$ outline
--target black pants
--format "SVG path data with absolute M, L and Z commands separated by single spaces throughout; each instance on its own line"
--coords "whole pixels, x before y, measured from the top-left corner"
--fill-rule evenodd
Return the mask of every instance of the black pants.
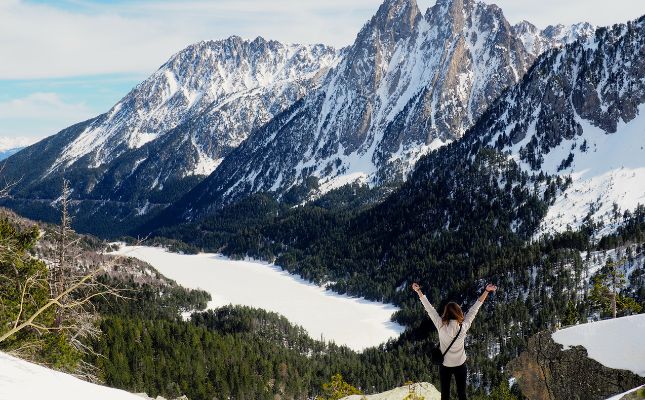
M 451 381 L 453 374 L 455 377 L 458 396 L 458 400 L 466 400 L 466 384 L 467 372 L 466 365 L 465 363 L 457 367 L 448 367 L 441 365 L 439 370 L 441 390 L 441 400 L 450 400 L 450 393 Z

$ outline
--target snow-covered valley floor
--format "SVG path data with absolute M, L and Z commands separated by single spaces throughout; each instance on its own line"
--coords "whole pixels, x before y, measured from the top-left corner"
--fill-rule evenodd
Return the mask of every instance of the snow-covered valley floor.
M 209 304 L 210 309 L 230 304 L 250 306 L 280 313 L 293 323 L 301 326 L 314 338 L 318 339 L 322 336 L 324 340 L 347 346 L 358 351 L 396 337 L 403 331 L 403 327 L 390 321 L 391 315 L 397 310 L 395 306 L 337 294 L 288 273 L 275 265 L 253 261 L 237 261 L 215 254 L 182 255 L 168 252 L 160 248 L 141 246 L 122 246 L 118 253 L 142 260 L 150 264 L 167 277 L 188 288 L 205 290 L 211 294 L 212 300 Z

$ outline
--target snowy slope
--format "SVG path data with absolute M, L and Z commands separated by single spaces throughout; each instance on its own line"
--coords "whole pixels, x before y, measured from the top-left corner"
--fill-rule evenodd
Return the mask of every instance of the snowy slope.
M 589 357 L 610 368 L 629 370 L 641 376 L 645 376 L 645 314 L 637 315 L 583 324 L 564 329 L 554 332 L 552 336 L 555 342 L 563 345 L 565 349 L 574 346 L 584 346 L 587 350 Z
M 602 222 L 605 227 L 598 234 L 613 232 L 622 219 L 622 212 L 633 209 L 640 204 L 645 206 L 645 104 L 640 104 L 636 117 L 628 122 L 620 120 L 615 132 L 610 134 L 579 117 L 576 122 L 583 128 L 581 137 L 563 141 L 545 156 L 543 170 L 548 173 L 565 176 L 570 175 L 574 181 L 564 192 L 560 193 L 546 215 L 541 227 L 541 231 L 563 231 L 569 226 L 573 228 L 579 227 L 583 220 L 590 212 L 596 222 Z M 570 153 L 574 156 L 572 166 L 558 172 L 558 166 Z M 579 145 L 585 140 L 590 151 L 581 151 Z M 620 216 L 617 220 L 613 218 L 615 205 Z
M 491 106 L 490 111 L 474 128 L 467 145 L 475 151 L 483 144 L 504 152 L 530 174 L 569 177 L 573 180 L 566 190 L 558 193 L 537 233 L 559 232 L 580 227 L 586 219 L 592 219 L 604 227 L 597 233 L 604 234 L 615 230 L 617 225 L 612 217 L 645 203 L 645 19 L 641 18 L 626 24 L 598 29 L 595 35 L 544 54 L 522 80 Z
M 364 395 L 354 395 L 345 397 L 340 400 L 344 400 L 404 400 L 412 392 L 423 397 L 424 400 L 439 400 L 441 397 L 440 393 L 432 384 L 425 382 L 421 382 L 408 386 L 404 386 L 388 391 L 376 394 L 363 396 Z
M 91 400 L 140 400 L 144 397 L 120 390 L 86 382 L 67 374 L 52 370 L 14 357 L 4 353 L 0 352 L 0 400 Z
M 613 396 L 612 397 L 607 399 L 608 400 L 620 400 L 624 398 L 624 396 L 625 396 L 638 390 L 645 387 L 645 386 L 642 386 L 635 388 L 626 392 Z

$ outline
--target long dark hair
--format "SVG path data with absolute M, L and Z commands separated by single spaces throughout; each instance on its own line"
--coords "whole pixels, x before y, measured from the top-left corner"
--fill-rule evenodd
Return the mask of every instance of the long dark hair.
M 444 307 L 444 311 L 442 317 L 442 324 L 447 325 L 450 320 L 457 320 L 458 323 L 463 323 L 464 319 L 464 314 L 461 308 L 456 302 L 450 302 Z

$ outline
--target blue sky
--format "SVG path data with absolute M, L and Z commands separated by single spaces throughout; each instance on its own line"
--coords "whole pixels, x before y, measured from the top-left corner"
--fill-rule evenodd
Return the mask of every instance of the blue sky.
M 106 111 L 133 87 L 153 72 L 174 53 L 198 40 L 223 38 L 235 34 L 247 38 L 262 36 L 283 41 L 311 43 L 320 42 L 340 46 L 350 44 L 357 32 L 378 7 L 381 0 L 0 0 L 0 55 L 0 148 L 9 146 L 14 141 L 22 143 L 53 134 L 70 125 Z M 512 23 L 526 18 L 540 27 L 559 22 L 570 23 L 586 20 L 600 26 L 636 18 L 645 12 L 645 2 L 641 0 L 540 0 L 485 0 L 498 4 Z M 418 0 L 420 7 L 425 10 L 435 0 Z

